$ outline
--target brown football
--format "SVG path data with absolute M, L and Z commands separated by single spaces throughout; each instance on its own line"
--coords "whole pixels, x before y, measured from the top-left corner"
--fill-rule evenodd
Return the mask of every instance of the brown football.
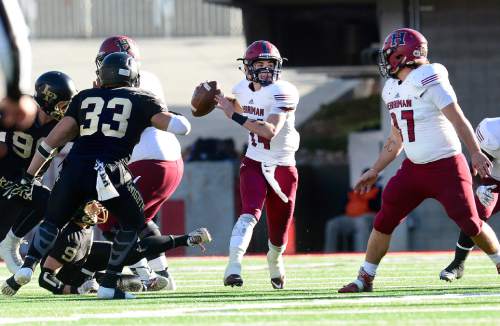
M 211 112 L 215 107 L 217 103 L 215 99 L 215 95 L 220 94 L 220 90 L 217 87 L 217 81 L 211 81 L 209 82 L 204 82 L 197 86 L 194 91 L 191 102 L 192 115 L 196 117 L 200 117 L 205 115 Z

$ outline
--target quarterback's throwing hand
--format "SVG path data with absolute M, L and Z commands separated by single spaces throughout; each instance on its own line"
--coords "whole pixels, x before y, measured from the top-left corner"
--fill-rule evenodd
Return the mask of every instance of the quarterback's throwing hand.
M 225 97 L 221 94 L 215 96 L 215 98 L 218 104 L 217 105 L 220 109 L 224 111 L 225 115 L 230 119 L 235 111 L 235 107 L 232 101 Z
M 378 174 L 374 169 L 370 169 L 361 175 L 361 176 L 354 186 L 354 190 L 359 193 L 362 194 L 366 193 L 370 190 L 377 180 Z

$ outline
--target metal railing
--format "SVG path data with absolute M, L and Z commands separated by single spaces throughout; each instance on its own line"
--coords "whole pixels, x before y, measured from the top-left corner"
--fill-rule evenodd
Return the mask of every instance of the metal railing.
M 124 34 L 136 37 L 166 37 L 189 36 L 230 36 L 242 34 L 242 26 L 241 9 L 207 3 L 201 0 L 41 0 L 19 0 L 25 14 L 26 20 L 31 30 L 32 38 L 58 38 L 101 37 L 116 34 Z

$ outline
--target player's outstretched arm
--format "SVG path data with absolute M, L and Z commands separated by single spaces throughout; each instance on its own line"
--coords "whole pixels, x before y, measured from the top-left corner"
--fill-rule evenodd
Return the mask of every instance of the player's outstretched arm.
M 78 135 L 79 131 L 78 125 L 76 121 L 73 117 L 66 116 L 56 125 L 45 139 L 38 147 L 36 152 L 27 170 L 27 173 L 32 176 L 36 177 L 46 162 L 48 162 L 56 152 L 57 149 L 73 139 Z
M 399 130 L 393 126 L 392 127 L 391 134 L 388 138 L 374 165 L 359 178 L 354 187 L 354 190 L 362 194 L 368 192 L 376 181 L 380 172 L 388 165 L 398 156 L 401 151 L 403 147 L 401 136 Z
M 179 114 L 176 114 L 172 112 L 161 112 L 152 116 L 151 121 L 152 125 L 156 128 L 162 130 L 173 133 L 177 135 L 187 135 L 191 130 L 191 125 L 189 121 L 183 116 Z
M 492 163 L 481 151 L 480 147 L 470 123 L 463 113 L 458 103 L 452 102 L 443 108 L 442 111 L 445 116 L 451 122 L 459 137 L 463 141 L 471 156 L 473 171 L 473 175 L 479 173 L 482 178 L 489 176 L 491 172 Z

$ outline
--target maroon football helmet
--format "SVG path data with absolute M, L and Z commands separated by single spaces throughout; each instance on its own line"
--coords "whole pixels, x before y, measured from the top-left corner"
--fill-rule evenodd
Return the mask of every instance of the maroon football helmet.
M 279 79 L 281 72 L 282 65 L 284 58 L 282 58 L 277 47 L 270 42 L 264 40 L 260 40 L 252 43 L 246 50 L 243 58 L 239 58 L 238 60 L 242 60 L 244 65 L 246 68 L 246 73 L 248 81 L 256 82 L 264 86 L 266 86 Z M 274 61 L 274 69 L 268 68 L 259 68 L 257 69 L 253 67 L 253 63 L 259 60 L 270 60 Z M 263 80 L 259 78 L 259 74 L 266 72 L 272 74 L 272 80 Z
M 412 67 L 418 64 L 427 62 L 427 56 L 428 48 L 426 38 L 419 32 L 415 30 L 407 28 L 401 28 L 390 33 L 385 40 L 382 48 L 379 53 L 379 69 L 382 76 L 387 77 L 396 78 L 396 75 L 401 68 L 406 67 Z
M 106 38 L 102 43 L 95 60 L 97 68 L 99 68 L 105 56 L 111 53 L 120 52 L 125 52 L 131 56 L 137 61 L 141 60 L 140 59 L 140 52 L 138 47 L 134 40 L 127 36 L 123 35 L 117 35 Z

